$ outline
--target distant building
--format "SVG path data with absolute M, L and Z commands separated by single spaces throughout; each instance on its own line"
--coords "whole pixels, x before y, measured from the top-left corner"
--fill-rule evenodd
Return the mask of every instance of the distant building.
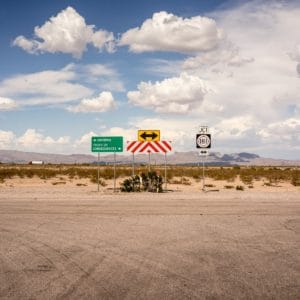
M 30 161 L 29 164 L 32 165 L 43 165 L 44 163 L 44 161 Z

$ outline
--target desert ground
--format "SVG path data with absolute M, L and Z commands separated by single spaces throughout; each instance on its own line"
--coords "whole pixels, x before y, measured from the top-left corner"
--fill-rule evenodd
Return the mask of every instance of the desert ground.
M 42 180 L 38 178 L 12 178 L 0 184 L 0 299 L 300 299 L 300 188 L 283 183 L 276 187 L 265 186 L 258 182 L 254 188 L 242 191 L 223 189 L 225 183 L 206 181 L 213 186 L 203 193 L 200 182 L 193 182 L 189 185 L 179 184 L 168 184 L 169 191 L 165 193 L 121 193 L 112 191 L 112 180 L 97 193 L 97 185 L 83 179 L 64 181 L 60 179 Z

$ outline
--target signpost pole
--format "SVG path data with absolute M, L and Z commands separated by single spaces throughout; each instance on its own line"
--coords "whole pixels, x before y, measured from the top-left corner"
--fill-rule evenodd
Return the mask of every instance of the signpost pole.
M 98 151 L 98 155 L 97 168 L 97 189 L 99 193 L 99 176 L 100 178 L 99 173 L 99 166 L 100 158 L 100 154 Z
M 135 174 L 135 162 L 134 153 L 133 151 L 133 155 L 132 168 L 132 175 L 134 178 Z
M 150 150 L 148 153 L 148 172 L 150 172 Z
M 114 152 L 114 187 L 113 191 L 115 192 L 116 188 L 116 152 Z
M 165 190 L 167 190 L 167 160 L 166 151 L 165 154 Z
M 204 161 L 205 157 L 203 155 L 202 157 L 202 180 L 203 178 L 202 182 L 203 180 L 203 185 L 202 190 L 205 191 L 205 166 Z

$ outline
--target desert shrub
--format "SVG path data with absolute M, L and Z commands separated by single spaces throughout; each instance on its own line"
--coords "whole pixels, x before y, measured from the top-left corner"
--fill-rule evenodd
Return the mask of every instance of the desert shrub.
M 155 192 L 161 192 L 163 191 L 162 188 L 163 181 L 161 176 L 157 175 L 157 173 L 155 172 L 151 172 L 151 171 L 146 174 L 144 173 L 141 174 L 142 182 L 143 189 L 146 191 Z
M 247 185 L 251 185 L 253 181 L 253 176 L 251 175 L 241 174 L 240 177 L 241 181 L 245 184 Z
M 224 188 L 227 189 L 233 189 L 235 187 L 232 185 L 225 185 Z
M 300 176 L 298 176 L 294 175 L 293 177 L 292 175 L 291 184 L 295 186 L 300 186 Z
M 141 190 L 141 184 L 140 177 L 137 175 L 133 176 L 132 176 L 129 178 L 124 180 L 121 184 L 121 191 L 126 192 L 140 192 Z
M 186 177 L 182 177 L 181 180 L 181 184 L 186 185 L 191 185 L 191 181 L 187 178 Z
M 205 187 L 215 187 L 215 185 L 211 184 L 205 184 Z
M 56 182 L 52 182 L 52 185 L 59 185 L 66 184 L 66 182 L 64 181 L 58 181 Z
M 243 191 L 244 191 L 244 186 L 238 185 L 236 186 L 236 190 Z
M 137 175 L 133 176 L 124 180 L 121 184 L 121 191 L 125 192 L 142 191 L 157 192 L 161 192 L 163 191 L 162 186 L 163 182 L 162 177 L 155 172 L 149 172 L 147 173 L 142 173 L 141 176 Z

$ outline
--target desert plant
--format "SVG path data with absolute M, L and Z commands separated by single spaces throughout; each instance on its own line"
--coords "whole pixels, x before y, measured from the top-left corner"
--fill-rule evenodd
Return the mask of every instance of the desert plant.
M 148 172 L 147 174 L 142 172 L 141 176 L 136 175 L 126 179 L 121 183 L 121 191 L 127 192 L 140 191 L 158 192 L 162 192 L 163 191 L 162 186 L 163 182 L 162 177 L 155 172 Z
M 66 184 L 66 182 L 64 181 L 56 181 L 58 182 L 53 182 L 52 185 L 57 185 Z
M 205 187 L 215 187 L 215 185 L 211 184 L 205 184 Z
M 232 185 L 225 185 L 224 188 L 227 189 L 233 189 L 235 187 Z
M 140 192 L 141 188 L 141 184 L 140 177 L 137 175 L 133 176 L 131 176 L 131 177 L 124 180 L 121 184 L 121 191 L 126 192 Z
M 236 190 L 243 191 L 244 191 L 244 186 L 238 185 L 236 186 Z
M 298 176 L 294 175 L 293 177 L 292 175 L 291 184 L 295 186 L 300 186 L 300 176 Z

